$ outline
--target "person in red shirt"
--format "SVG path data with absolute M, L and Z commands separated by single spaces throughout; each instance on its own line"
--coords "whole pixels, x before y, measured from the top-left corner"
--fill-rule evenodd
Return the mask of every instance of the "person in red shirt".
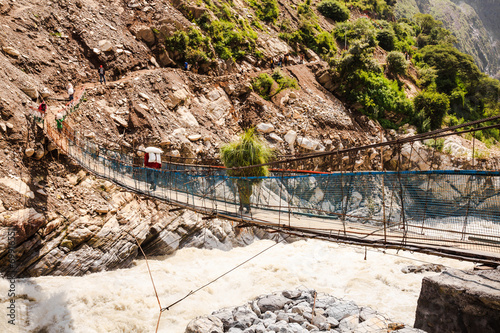
M 147 168 L 157 169 L 161 169 L 161 164 L 162 163 L 158 162 L 159 158 L 159 153 L 158 156 L 153 156 L 155 157 L 153 162 L 150 162 L 150 154 L 145 152 L 144 157 L 144 166 Z M 155 178 L 156 172 L 152 170 L 146 170 L 146 172 L 147 182 L 151 184 L 150 189 L 154 191 L 156 190 L 156 180 Z M 152 153 L 153 155 L 157 155 L 158 154 Z
M 46 111 L 47 107 L 47 106 L 44 100 L 41 101 L 43 102 L 39 105 L 38 110 L 42 115 L 42 117 L 43 117 Z

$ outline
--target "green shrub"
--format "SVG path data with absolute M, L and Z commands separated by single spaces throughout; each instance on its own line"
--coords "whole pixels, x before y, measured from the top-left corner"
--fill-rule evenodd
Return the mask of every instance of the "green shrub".
M 290 88 L 294 89 L 298 89 L 298 85 L 297 81 L 293 78 L 287 76 L 278 68 L 273 72 L 272 77 L 276 82 L 278 85 L 278 89 L 275 93 L 274 96 L 283 90 Z
M 379 43 L 379 46 L 383 48 L 383 49 L 387 51 L 391 51 L 395 48 L 395 44 L 396 40 L 394 32 L 390 29 L 385 29 L 378 32 L 376 37 Z
M 320 56 L 322 55 L 326 55 L 332 51 L 336 52 L 336 44 L 334 39 L 332 35 L 325 31 L 316 36 L 315 41 L 316 47 L 316 51 Z
M 323 0 L 317 7 L 318 11 L 326 17 L 330 18 L 337 22 L 341 22 L 345 21 L 349 19 L 350 12 L 347 7 L 343 4 L 337 1 L 333 0 Z
M 443 138 L 440 138 L 436 139 L 429 139 L 424 141 L 424 143 L 425 145 L 438 151 L 441 152 L 443 151 L 445 139 Z
M 271 88 L 274 82 L 273 78 L 266 73 L 262 73 L 252 81 L 252 86 L 254 91 L 263 98 L 267 100 L 269 99 Z
M 419 85 L 422 87 L 427 87 L 431 85 L 431 84 L 435 84 L 435 79 L 437 78 L 437 74 L 435 69 L 427 65 L 418 68 L 419 80 Z
M 369 46 L 369 45 L 358 40 L 355 40 L 352 44 L 348 51 L 344 53 L 338 64 L 338 68 L 339 72 L 342 77 L 354 71 L 359 69 L 364 71 L 380 73 L 382 72 L 378 64 L 373 57 L 374 48 Z
M 264 21 L 274 23 L 278 17 L 279 13 L 279 8 L 276 0 L 250 0 L 249 3 L 251 7 L 255 9 L 255 12 L 258 18 Z
M 349 44 L 353 42 L 358 40 L 364 43 L 367 43 L 370 47 L 374 47 L 378 45 L 377 37 L 377 31 L 370 20 L 366 18 L 361 18 L 353 22 L 345 22 L 337 24 L 337 25 L 333 33 L 339 42 L 343 42 L 346 40 Z
M 190 50 L 186 52 L 185 59 L 190 63 L 195 64 L 199 64 L 204 63 L 209 61 L 209 57 L 207 55 L 203 50 L 197 49 L 190 49 Z
M 167 48 L 171 50 L 172 51 L 177 51 L 182 52 L 186 51 L 189 42 L 189 38 L 186 32 L 179 30 L 178 30 L 171 36 L 166 38 L 165 43 Z
M 422 92 L 414 98 L 415 115 L 414 120 L 415 125 L 423 132 L 430 130 L 436 129 L 441 127 L 445 115 L 450 106 L 450 102 L 448 96 L 434 91 L 429 91 L 427 90 Z
M 388 54 L 387 59 L 387 64 L 388 68 L 391 73 L 396 74 L 405 75 L 408 67 L 408 63 L 405 58 L 404 54 L 398 51 L 393 51 Z
M 255 49 L 255 42 L 257 38 L 257 34 L 253 31 L 248 23 L 244 20 L 239 21 L 240 26 L 232 22 L 221 20 L 216 20 L 212 22 L 204 20 L 203 23 L 203 28 L 209 37 L 214 50 L 220 58 L 225 60 L 234 58 L 238 58 L 242 56 L 242 54 L 253 53 Z
M 346 77 L 340 89 L 340 93 L 346 97 L 349 102 L 354 103 L 360 103 L 363 107 L 363 112 L 371 117 L 381 120 L 385 118 L 388 112 L 401 115 L 405 118 L 409 119 L 413 113 L 413 106 L 410 100 L 407 99 L 405 93 L 399 87 L 396 81 L 387 79 L 381 74 L 361 70 L 357 70 Z M 389 121 L 382 122 L 392 128 L 396 124 L 390 125 Z
M 297 9 L 298 14 L 301 15 L 308 17 L 308 18 L 315 17 L 314 11 L 312 10 L 311 5 L 311 0 L 306 0 L 304 3 L 300 4 L 299 5 Z

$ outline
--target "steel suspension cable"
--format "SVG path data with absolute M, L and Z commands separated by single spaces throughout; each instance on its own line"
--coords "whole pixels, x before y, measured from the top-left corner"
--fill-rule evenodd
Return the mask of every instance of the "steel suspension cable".
M 248 259 L 222 274 L 217 277 L 209 282 L 194 290 L 189 292 L 187 295 L 174 302 L 168 306 L 161 309 L 161 312 L 168 310 L 175 305 L 194 294 L 215 282 L 221 278 L 232 272 L 245 264 L 259 256 L 277 245 L 287 240 L 287 239 L 292 236 L 288 236 L 283 238 L 283 239 L 278 241 L 274 244 L 266 248 Z

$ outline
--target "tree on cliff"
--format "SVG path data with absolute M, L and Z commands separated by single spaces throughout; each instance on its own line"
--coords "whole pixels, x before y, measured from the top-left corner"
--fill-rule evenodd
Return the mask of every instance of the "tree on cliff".
M 263 177 L 268 175 L 269 171 L 267 166 L 258 166 L 249 168 L 235 169 L 231 168 L 245 167 L 254 165 L 265 164 L 272 158 L 273 152 L 262 139 L 261 140 L 255 132 L 255 129 L 251 128 L 246 130 L 237 141 L 224 145 L 220 149 L 221 155 L 221 159 L 225 167 L 228 168 L 227 172 L 229 176 L 234 177 L 238 189 L 240 201 L 240 212 L 246 207 L 246 213 L 250 213 L 250 199 L 252 192 L 252 186 L 262 180 L 254 177 Z

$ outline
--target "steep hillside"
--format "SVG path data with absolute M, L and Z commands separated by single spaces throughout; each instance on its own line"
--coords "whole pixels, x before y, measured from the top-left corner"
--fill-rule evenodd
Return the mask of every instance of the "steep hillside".
M 272 124 L 275 129 L 264 136 L 280 153 L 332 149 L 336 147 L 368 143 L 379 139 L 380 126 L 358 113 L 352 113 L 316 80 L 316 75 L 325 72 L 326 66 L 311 50 L 306 55 L 305 64 L 299 64 L 299 55 L 290 58 L 290 65 L 281 70 L 282 75 L 297 81 L 298 89 L 287 89 L 266 100 L 252 92 L 252 80 L 261 73 L 273 73 L 258 66 L 291 50 L 272 30 L 259 32 L 251 52 L 235 62 L 233 57 L 224 60 L 214 54 L 206 62 L 198 61 L 196 71 L 183 71 L 179 68 L 185 54 L 162 48 L 158 33 L 174 36 L 194 25 L 167 1 L 134 2 L 110 1 L 8 1 L 2 0 L 0 22 L 2 26 L 0 33 L 0 112 L 0 184 L 1 263 L 6 269 L 8 229 L 15 225 L 17 229 L 17 272 L 20 276 L 57 275 L 79 275 L 90 272 L 127 266 L 138 253 L 132 233 L 150 254 L 166 254 L 181 246 L 202 246 L 195 238 L 203 231 L 198 214 L 170 214 L 168 205 L 125 192 L 86 173 L 56 149 L 44 136 L 40 126 L 34 123 L 30 107 L 36 108 L 41 96 L 47 99 L 50 110 L 61 108 L 67 102 L 66 83 L 71 82 L 79 89 L 87 87 L 86 99 L 79 111 L 66 119 L 71 126 L 108 148 L 128 147 L 133 154 L 140 146 L 160 145 L 172 155 L 209 161 L 217 156 L 219 144 L 229 141 L 244 128 L 262 123 Z M 253 236 L 241 232 L 239 241 L 222 221 L 210 237 L 214 247 L 226 248 L 249 241 Z M 303 148 L 293 142 L 287 143 L 283 138 L 290 131 L 313 142 Z M 106 67 L 108 84 L 100 86 L 96 69 L 102 64 Z M 242 15 L 249 17 L 253 11 L 241 4 Z M 374 161 L 366 160 L 366 168 Z
M 500 11 L 500 2 L 492 0 L 399 0 L 395 8 L 396 17 L 402 17 L 413 18 L 415 14 L 420 13 L 430 14 L 444 23 L 445 28 L 450 29 L 457 38 L 457 46 L 461 51 L 473 56 L 480 69 L 491 76 L 497 75 L 500 70 L 500 22 L 497 15 Z
M 46 138 L 40 125 L 34 122 L 33 110 L 44 97 L 50 110 L 59 110 L 68 100 L 66 85 L 70 82 L 79 90 L 86 88 L 86 97 L 79 110 L 66 118 L 67 124 L 102 146 L 138 155 L 136 150 L 149 145 L 161 146 L 170 156 L 190 159 L 194 163 L 216 163 L 220 145 L 231 140 L 245 128 L 256 127 L 278 155 L 301 154 L 355 146 L 392 139 L 415 132 L 407 124 L 416 118 L 421 129 L 438 128 L 449 104 L 448 92 L 430 92 L 431 99 L 446 102 L 438 105 L 439 118 L 433 108 L 415 109 L 412 99 L 433 84 L 434 69 L 420 68 L 408 58 L 415 53 L 415 27 L 406 22 L 393 22 L 390 5 L 383 1 L 350 1 L 350 9 L 341 6 L 343 17 L 337 22 L 318 13 L 319 2 L 259 0 L 252 1 L 80 0 L 0 0 L 0 199 L 0 267 L 7 268 L 7 232 L 14 227 L 18 233 L 16 240 L 18 272 L 21 276 L 56 275 L 74 275 L 127 266 L 137 255 L 136 239 L 145 246 L 146 254 L 167 254 L 182 246 L 203 246 L 197 238 L 203 230 L 201 216 L 189 213 L 176 213 L 166 204 L 129 193 L 86 173 Z M 210 246 L 227 249 L 251 241 L 253 234 L 237 233 L 226 222 L 218 221 L 207 232 Z M 343 169 L 368 170 L 380 167 L 380 157 L 359 156 L 336 163 L 324 161 L 304 163 L 301 167 L 329 171 Z M 417 169 L 429 169 L 428 159 L 435 154 L 422 143 L 402 150 L 405 165 Z M 456 149 L 454 144 L 455 157 L 436 154 L 431 166 L 446 168 L 470 166 L 472 149 Z M 478 101 L 470 111 L 468 103 L 462 102 L 463 118 L 495 111 L 496 104 Z M 396 150 L 384 151 L 385 168 L 396 168 Z M 107 84 L 99 84 L 97 70 L 102 64 L 106 70 Z M 475 66 L 467 74 L 478 80 L 484 80 Z M 289 59 L 280 69 L 273 69 L 286 53 Z M 483 158 L 481 166 L 492 170 L 495 164 Z M 425 163 L 407 160 L 418 155 L 426 158 Z M 462 73 L 451 73 L 464 81 L 469 78 Z M 455 96 L 467 98 L 467 91 L 460 90 Z M 378 121 L 388 127 L 402 130 L 384 130 Z M 186 61 L 190 70 L 181 70 Z

